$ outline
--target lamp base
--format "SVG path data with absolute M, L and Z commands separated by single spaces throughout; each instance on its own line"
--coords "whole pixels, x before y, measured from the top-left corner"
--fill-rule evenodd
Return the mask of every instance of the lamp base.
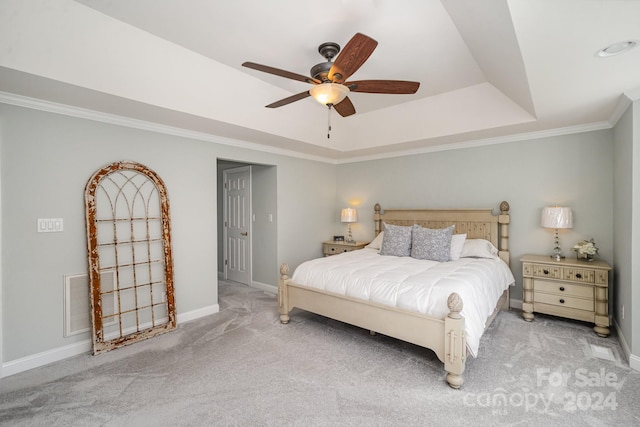
M 561 252 L 561 249 L 559 243 L 559 239 L 558 230 L 556 227 L 555 231 L 554 240 L 554 253 L 550 256 L 553 260 L 557 261 L 561 261 L 564 257 Z
M 351 225 L 349 222 L 348 227 L 348 234 L 347 239 L 345 242 L 350 244 L 354 244 L 356 243 L 354 239 L 353 238 L 351 229 Z

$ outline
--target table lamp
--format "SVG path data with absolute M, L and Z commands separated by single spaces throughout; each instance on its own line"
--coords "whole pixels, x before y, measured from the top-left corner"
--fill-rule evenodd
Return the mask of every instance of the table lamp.
M 355 243 L 352 236 L 351 223 L 357 222 L 357 213 L 355 208 L 346 208 L 341 210 L 341 222 L 348 223 L 348 235 L 346 243 Z
M 554 252 L 551 256 L 554 260 L 559 261 L 563 258 L 559 244 L 559 240 L 558 229 L 567 229 L 572 228 L 573 224 L 572 213 L 571 209 L 567 207 L 562 207 L 556 206 L 554 207 L 546 207 L 542 209 L 541 226 L 545 228 L 550 228 L 555 230 Z

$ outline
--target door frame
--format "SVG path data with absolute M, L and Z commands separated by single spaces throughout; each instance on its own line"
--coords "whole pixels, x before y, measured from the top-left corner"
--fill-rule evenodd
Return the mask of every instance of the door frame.
M 248 250 L 247 257 L 248 281 L 247 285 L 251 287 L 252 281 L 252 250 L 253 230 L 252 187 L 252 169 L 251 165 L 236 167 L 223 170 L 223 243 L 223 274 L 224 280 L 228 280 L 228 221 L 228 201 L 227 203 L 228 188 L 227 184 L 228 178 L 228 174 L 233 173 L 248 172 L 249 176 L 248 201 L 248 233 L 247 246 Z

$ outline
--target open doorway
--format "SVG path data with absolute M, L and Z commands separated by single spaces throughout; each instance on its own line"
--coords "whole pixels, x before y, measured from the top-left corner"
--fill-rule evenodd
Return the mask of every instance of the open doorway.
M 278 273 L 277 256 L 277 193 L 276 166 L 258 164 L 232 160 L 217 159 L 218 193 L 217 223 L 218 229 L 218 274 L 221 279 L 226 279 L 268 291 L 275 292 L 277 288 Z M 233 211 L 248 206 L 247 223 L 243 224 L 241 214 Z M 225 180 L 232 178 L 233 183 L 225 189 Z M 248 255 L 240 255 L 244 247 L 248 249 Z M 228 218 L 231 211 L 235 225 Z M 248 176 L 243 176 L 243 171 L 249 171 Z M 240 187 L 249 188 L 251 191 L 245 191 Z M 240 183 L 248 178 L 250 182 Z M 249 200 L 242 200 L 246 195 Z M 230 212 L 228 204 L 233 208 Z M 236 258 L 229 258 L 230 254 Z M 230 196 L 233 202 L 226 196 Z M 247 233 L 246 237 L 241 233 Z

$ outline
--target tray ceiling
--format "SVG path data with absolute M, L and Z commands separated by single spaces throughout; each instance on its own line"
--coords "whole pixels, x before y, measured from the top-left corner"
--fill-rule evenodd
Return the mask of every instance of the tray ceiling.
M 0 91 L 46 100 L 236 140 L 338 161 L 479 144 L 513 135 L 536 135 L 610 127 L 623 93 L 640 88 L 640 47 L 606 59 L 594 55 L 599 49 L 624 40 L 640 40 L 640 1 L 599 1 L 417 0 L 400 3 L 389 0 L 336 0 L 331 8 L 320 9 L 317 2 L 294 0 L 275 1 L 147 0 L 126 1 L 88 0 L 45 2 L 33 0 L 5 0 L 0 10 Z M 309 98 L 273 110 L 263 107 L 271 102 L 309 89 L 309 85 L 241 67 L 246 60 L 308 75 L 310 67 L 324 60 L 316 50 L 321 43 L 331 41 L 343 45 L 358 31 L 378 40 L 378 47 L 352 79 L 396 79 L 422 82 L 416 95 L 350 94 L 357 113 L 347 119 L 331 112 L 332 136 L 327 140 L 328 109 Z

